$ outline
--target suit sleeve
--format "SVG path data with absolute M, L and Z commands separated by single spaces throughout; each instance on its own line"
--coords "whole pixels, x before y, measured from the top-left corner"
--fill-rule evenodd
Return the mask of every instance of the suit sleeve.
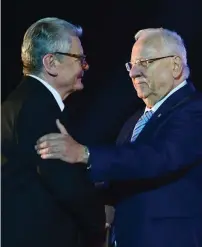
M 202 160 L 202 101 L 200 101 L 190 104 L 179 111 L 168 120 L 164 126 L 165 129 L 160 136 L 154 133 L 153 138 L 147 145 L 141 144 L 137 145 L 133 143 L 117 147 L 113 146 L 103 147 L 89 147 L 90 152 L 91 176 L 94 181 L 124 180 L 133 179 L 149 179 L 165 175 L 187 167 Z
M 31 164 L 39 169 L 42 182 L 62 208 L 70 212 L 78 223 L 85 239 L 87 246 L 93 246 L 97 243 L 103 243 L 105 235 L 104 229 L 105 223 L 105 216 L 104 207 L 95 192 L 95 189 L 89 178 L 85 169 L 83 169 L 81 165 L 77 165 L 73 166 L 62 161 L 58 160 L 44 160 L 39 157 L 34 149 L 34 147 L 38 138 L 45 134 L 58 132 L 55 126 L 55 120 L 50 117 L 42 111 L 30 111 L 29 107 L 25 107 L 21 115 L 18 120 L 18 135 L 19 149 L 21 154 L 29 158 L 27 165 Z

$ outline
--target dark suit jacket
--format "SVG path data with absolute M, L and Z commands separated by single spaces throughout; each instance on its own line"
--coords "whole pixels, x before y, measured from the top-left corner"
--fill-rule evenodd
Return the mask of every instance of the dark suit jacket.
M 34 149 L 37 139 L 45 134 L 58 132 L 55 121 L 58 117 L 65 125 L 65 118 L 68 118 L 68 112 L 61 113 L 59 106 L 53 96 L 47 88 L 38 81 L 30 77 L 26 77 L 24 80 L 2 105 L 2 158 L 3 162 L 2 169 L 2 247 L 14 247 L 57 247 L 98 246 L 104 239 L 104 227 L 105 221 L 104 206 L 100 203 L 99 199 L 95 194 L 94 186 L 90 181 L 87 175 L 86 169 L 79 165 L 73 166 L 58 160 L 44 160 L 39 157 Z M 40 170 L 40 176 L 37 171 Z
M 131 136 L 135 125 L 142 112 L 133 116 L 125 125 L 119 136 L 117 143 L 117 147 L 112 146 L 106 147 L 90 147 L 90 151 L 91 175 L 94 181 L 105 181 L 109 182 L 109 186 L 112 190 L 116 210 L 115 223 L 118 246 L 123 247 L 133 246 L 140 247 L 181 247 L 202 246 L 202 97 L 200 93 L 196 92 L 192 85 L 188 84 L 176 92 L 167 99 L 154 114 L 138 137 L 134 143 L 130 143 Z

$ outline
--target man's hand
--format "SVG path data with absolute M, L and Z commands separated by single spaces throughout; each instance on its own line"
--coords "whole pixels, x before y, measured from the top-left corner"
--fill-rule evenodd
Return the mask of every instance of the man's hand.
M 41 158 L 46 159 L 60 159 L 66 162 L 71 163 L 77 163 L 81 162 L 83 163 L 87 163 L 87 161 L 85 157 L 85 146 L 82 145 L 77 142 L 70 136 L 65 128 L 60 122 L 61 121 L 57 120 L 56 121 L 57 126 L 61 133 L 62 134 L 54 133 L 45 135 L 38 140 L 36 145 L 35 148 L 36 149 L 38 154 L 41 155 Z

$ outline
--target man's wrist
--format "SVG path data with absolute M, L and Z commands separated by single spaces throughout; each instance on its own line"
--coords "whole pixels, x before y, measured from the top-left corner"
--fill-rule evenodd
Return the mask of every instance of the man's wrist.
M 86 146 L 84 146 L 84 163 L 87 164 L 89 160 L 90 153 L 88 147 Z
M 81 145 L 81 153 L 80 157 L 79 162 L 87 164 L 88 163 L 90 154 L 89 150 L 87 146 Z

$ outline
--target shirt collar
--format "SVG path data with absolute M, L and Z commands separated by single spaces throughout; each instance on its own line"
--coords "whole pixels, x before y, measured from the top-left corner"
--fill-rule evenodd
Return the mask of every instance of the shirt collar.
M 146 107 L 144 113 L 148 111 L 152 110 L 153 114 L 156 110 L 157 112 L 157 110 L 164 102 L 169 97 L 178 90 L 187 84 L 187 81 L 185 80 L 172 90 L 163 98 L 159 101 L 151 108 Z
M 42 79 L 35 75 L 29 74 L 28 76 L 32 77 L 38 80 L 39 81 L 51 92 L 55 99 L 57 103 L 61 110 L 62 111 L 63 111 L 65 106 L 60 95 L 55 88 L 52 87 L 52 86 Z

